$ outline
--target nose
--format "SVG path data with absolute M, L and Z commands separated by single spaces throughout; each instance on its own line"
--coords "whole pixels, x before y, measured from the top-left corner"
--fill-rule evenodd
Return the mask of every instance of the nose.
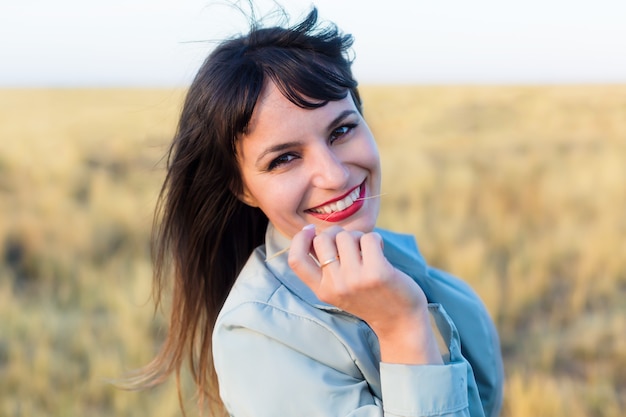
M 347 186 L 349 178 L 349 170 L 346 164 L 338 153 L 332 148 L 328 146 L 321 146 L 320 149 L 316 149 L 314 153 L 314 157 L 310 159 L 312 175 L 312 184 L 316 187 L 324 189 L 342 189 Z

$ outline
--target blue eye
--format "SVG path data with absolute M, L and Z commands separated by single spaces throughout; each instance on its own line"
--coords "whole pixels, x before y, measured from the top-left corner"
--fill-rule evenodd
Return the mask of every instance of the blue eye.
M 291 153 L 286 153 L 279 156 L 271 161 L 268 167 L 268 171 L 270 171 L 282 165 L 290 162 L 297 158 L 297 156 Z

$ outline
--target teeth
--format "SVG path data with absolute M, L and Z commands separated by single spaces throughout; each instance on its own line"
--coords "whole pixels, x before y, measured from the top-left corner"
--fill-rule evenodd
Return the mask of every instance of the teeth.
M 349 207 L 358 199 L 360 192 L 360 188 L 361 187 L 357 188 L 347 196 L 343 199 L 332 203 L 325 206 L 314 209 L 311 211 L 321 214 L 331 214 L 331 213 L 344 210 Z

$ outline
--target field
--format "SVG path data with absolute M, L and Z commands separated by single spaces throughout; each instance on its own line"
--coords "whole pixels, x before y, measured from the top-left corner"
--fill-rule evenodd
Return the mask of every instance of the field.
M 492 87 L 363 87 L 365 115 L 378 140 L 383 160 L 383 193 L 380 226 L 416 235 L 427 261 L 466 279 L 483 298 L 500 331 L 507 376 L 503 417 L 616 417 L 626 414 L 626 86 L 594 86 Z M 180 416 L 174 383 L 145 392 L 130 392 L 116 389 L 107 381 L 142 365 L 153 356 L 165 331 L 164 313 L 153 316 L 149 246 L 152 212 L 163 175 L 163 155 L 175 127 L 183 90 L 0 90 L 0 383 L 0 416 Z M 191 394 L 187 413 L 195 416 Z

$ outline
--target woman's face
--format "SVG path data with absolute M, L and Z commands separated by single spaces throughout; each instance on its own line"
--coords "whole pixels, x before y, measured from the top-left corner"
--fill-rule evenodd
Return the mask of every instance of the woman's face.
M 259 207 L 280 232 L 290 238 L 308 224 L 315 224 L 318 229 L 338 225 L 348 230 L 372 231 L 378 215 L 381 178 L 379 154 L 373 137 L 367 125 L 359 113 L 350 95 L 339 101 L 332 101 L 318 109 L 304 109 L 297 106 L 284 97 L 272 82 L 268 82 L 261 95 L 253 113 L 247 133 L 237 142 L 238 161 L 244 187 L 240 199 L 248 205 Z

